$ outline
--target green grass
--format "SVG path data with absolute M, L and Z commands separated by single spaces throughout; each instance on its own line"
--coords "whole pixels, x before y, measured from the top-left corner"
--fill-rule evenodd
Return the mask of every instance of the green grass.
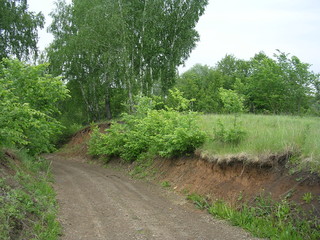
M 218 128 L 218 119 L 224 124 L 226 128 L 232 128 L 234 121 L 234 115 L 203 115 L 199 121 L 200 126 L 209 136 L 204 145 L 199 149 L 213 155 L 222 155 L 243 153 L 257 155 L 263 154 L 278 153 L 284 152 L 289 150 L 299 154 L 302 159 L 307 159 L 307 162 L 311 162 L 320 166 L 320 119 L 316 117 L 283 116 L 275 115 L 256 115 L 244 114 L 237 117 L 237 122 L 239 125 L 246 133 L 244 139 L 238 144 L 229 144 L 214 140 L 214 136 L 215 128 Z
M 249 206 L 245 204 L 240 208 L 236 209 L 224 202 L 219 200 L 212 203 L 209 203 L 206 199 L 199 195 L 195 194 L 191 194 L 186 198 L 193 202 L 198 209 L 205 209 L 212 215 L 218 218 L 225 219 L 236 226 L 240 226 L 250 232 L 255 236 L 263 238 L 267 238 L 273 240 L 316 240 L 320 238 L 320 230 L 319 219 L 311 214 L 306 215 L 299 207 L 289 202 L 285 199 L 279 202 L 275 202 L 266 197 L 257 197 L 253 206 Z
M 164 188 L 170 188 L 171 186 L 170 182 L 168 181 L 163 181 L 162 183 L 161 181 L 161 186 Z
M 38 158 L 36 159 L 29 156 L 25 153 L 16 151 L 14 154 L 19 160 L 13 160 L 3 155 L 0 156 L 0 160 L 6 167 L 0 169 L 1 178 L 0 181 L 0 240 L 12 239 L 57 240 L 61 231 L 60 226 L 56 219 L 57 209 L 57 205 L 55 197 L 55 193 L 49 181 L 51 180 L 50 163 L 43 159 Z

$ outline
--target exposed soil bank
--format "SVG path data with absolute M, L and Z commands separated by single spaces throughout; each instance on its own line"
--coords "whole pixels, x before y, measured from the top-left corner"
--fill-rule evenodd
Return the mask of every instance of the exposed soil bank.
M 256 196 L 269 194 L 275 200 L 286 198 L 301 204 L 304 209 L 308 210 L 314 208 L 319 216 L 319 212 L 320 206 L 319 202 L 320 190 L 320 177 L 307 173 L 298 173 L 290 175 L 288 170 L 283 166 L 279 165 L 275 167 L 266 166 L 262 167 L 255 164 L 250 164 L 246 165 L 241 162 L 222 163 L 212 162 L 212 163 L 198 157 L 186 157 L 177 159 L 157 159 L 152 167 L 158 170 L 158 178 L 162 181 L 169 181 L 174 188 L 179 191 L 186 190 L 206 196 L 213 200 L 218 199 L 223 199 L 230 203 L 235 204 L 240 201 L 252 201 Z M 311 193 L 313 198 L 309 204 L 302 200 L 305 193 Z

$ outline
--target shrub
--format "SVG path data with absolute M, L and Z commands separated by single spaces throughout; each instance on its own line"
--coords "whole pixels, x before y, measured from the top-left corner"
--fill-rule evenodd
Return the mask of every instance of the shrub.
M 20 148 L 26 147 L 31 154 L 37 154 L 43 152 L 47 152 L 53 149 L 52 141 L 55 135 L 61 131 L 62 125 L 54 118 L 59 114 L 58 103 L 68 97 L 68 91 L 59 78 L 46 74 L 47 65 L 43 64 L 36 66 L 31 66 L 16 60 L 5 59 L 0 64 L 0 132 L 0 145 L 5 146 L 14 146 Z
M 205 141 L 205 135 L 196 124 L 197 114 L 190 112 L 181 113 L 168 107 L 167 110 L 162 110 L 146 109 L 143 115 L 140 110 L 136 116 L 128 115 L 122 116 L 125 124 L 117 123 L 113 123 L 110 128 L 106 130 L 107 134 L 100 133 L 98 129 L 93 130 L 89 144 L 89 154 L 96 155 L 119 156 L 128 161 L 134 161 L 142 154 L 147 152 L 164 157 L 171 157 L 193 152 L 198 147 Z M 146 99 L 142 97 L 142 102 L 146 103 Z
M 226 129 L 225 125 L 224 125 L 219 119 L 217 124 L 218 126 L 219 127 L 214 129 L 215 137 L 214 135 L 214 140 L 229 144 L 237 145 L 238 144 L 245 138 L 246 133 L 236 121 L 236 119 L 232 128 Z

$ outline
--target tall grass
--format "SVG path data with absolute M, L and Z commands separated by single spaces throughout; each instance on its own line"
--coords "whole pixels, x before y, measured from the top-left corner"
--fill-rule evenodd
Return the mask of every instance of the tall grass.
M 217 141 L 214 140 L 214 133 L 216 128 L 218 128 L 218 119 L 224 124 L 226 128 L 230 128 L 234 125 L 235 115 L 203 115 L 199 121 L 200 126 L 209 136 L 207 140 L 200 150 L 205 151 L 210 154 L 217 155 L 233 154 L 244 153 L 258 155 L 263 154 L 284 152 L 290 150 L 300 154 L 303 159 L 306 159 L 310 162 L 315 162 L 320 163 L 320 119 L 316 117 L 282 116 L 280 115 L 256 115 L 244 114 L 238 116 L 236 121 L 239 125 L 246 133 L 245 138 L 237 145 L 228 144 Z

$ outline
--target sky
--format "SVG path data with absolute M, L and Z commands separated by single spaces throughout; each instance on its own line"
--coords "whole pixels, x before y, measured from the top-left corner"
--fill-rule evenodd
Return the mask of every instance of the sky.
M 320 0 L 213 0 L 209 0 L 209 4 L 204 15 L 200 19 L 196 27 L 201 39 L 197 44 L 196 48 L 192 51 L 184 66 L 179 66 L 179 72 L 181 73 L 189 69 L 194 65 L 199 63 L 204 65 L 213 66 L 227 54 L 233 54 L 236 58 L 248 60 L 261 50 L 271 57 L 277 50 L 297 56 L 302 61 L 311 64 L 311 70 L 320 74 L 320 30 Z M 46 28 L 52 20 L 47 16 L 54 7 L 54 0 L 28 0 L 30 10 L 37 12 L 42 11 L 46 18 Z M 52 40 L 52 36 L 44 29 L 39 32 L 39 47 L 42 51 Z

